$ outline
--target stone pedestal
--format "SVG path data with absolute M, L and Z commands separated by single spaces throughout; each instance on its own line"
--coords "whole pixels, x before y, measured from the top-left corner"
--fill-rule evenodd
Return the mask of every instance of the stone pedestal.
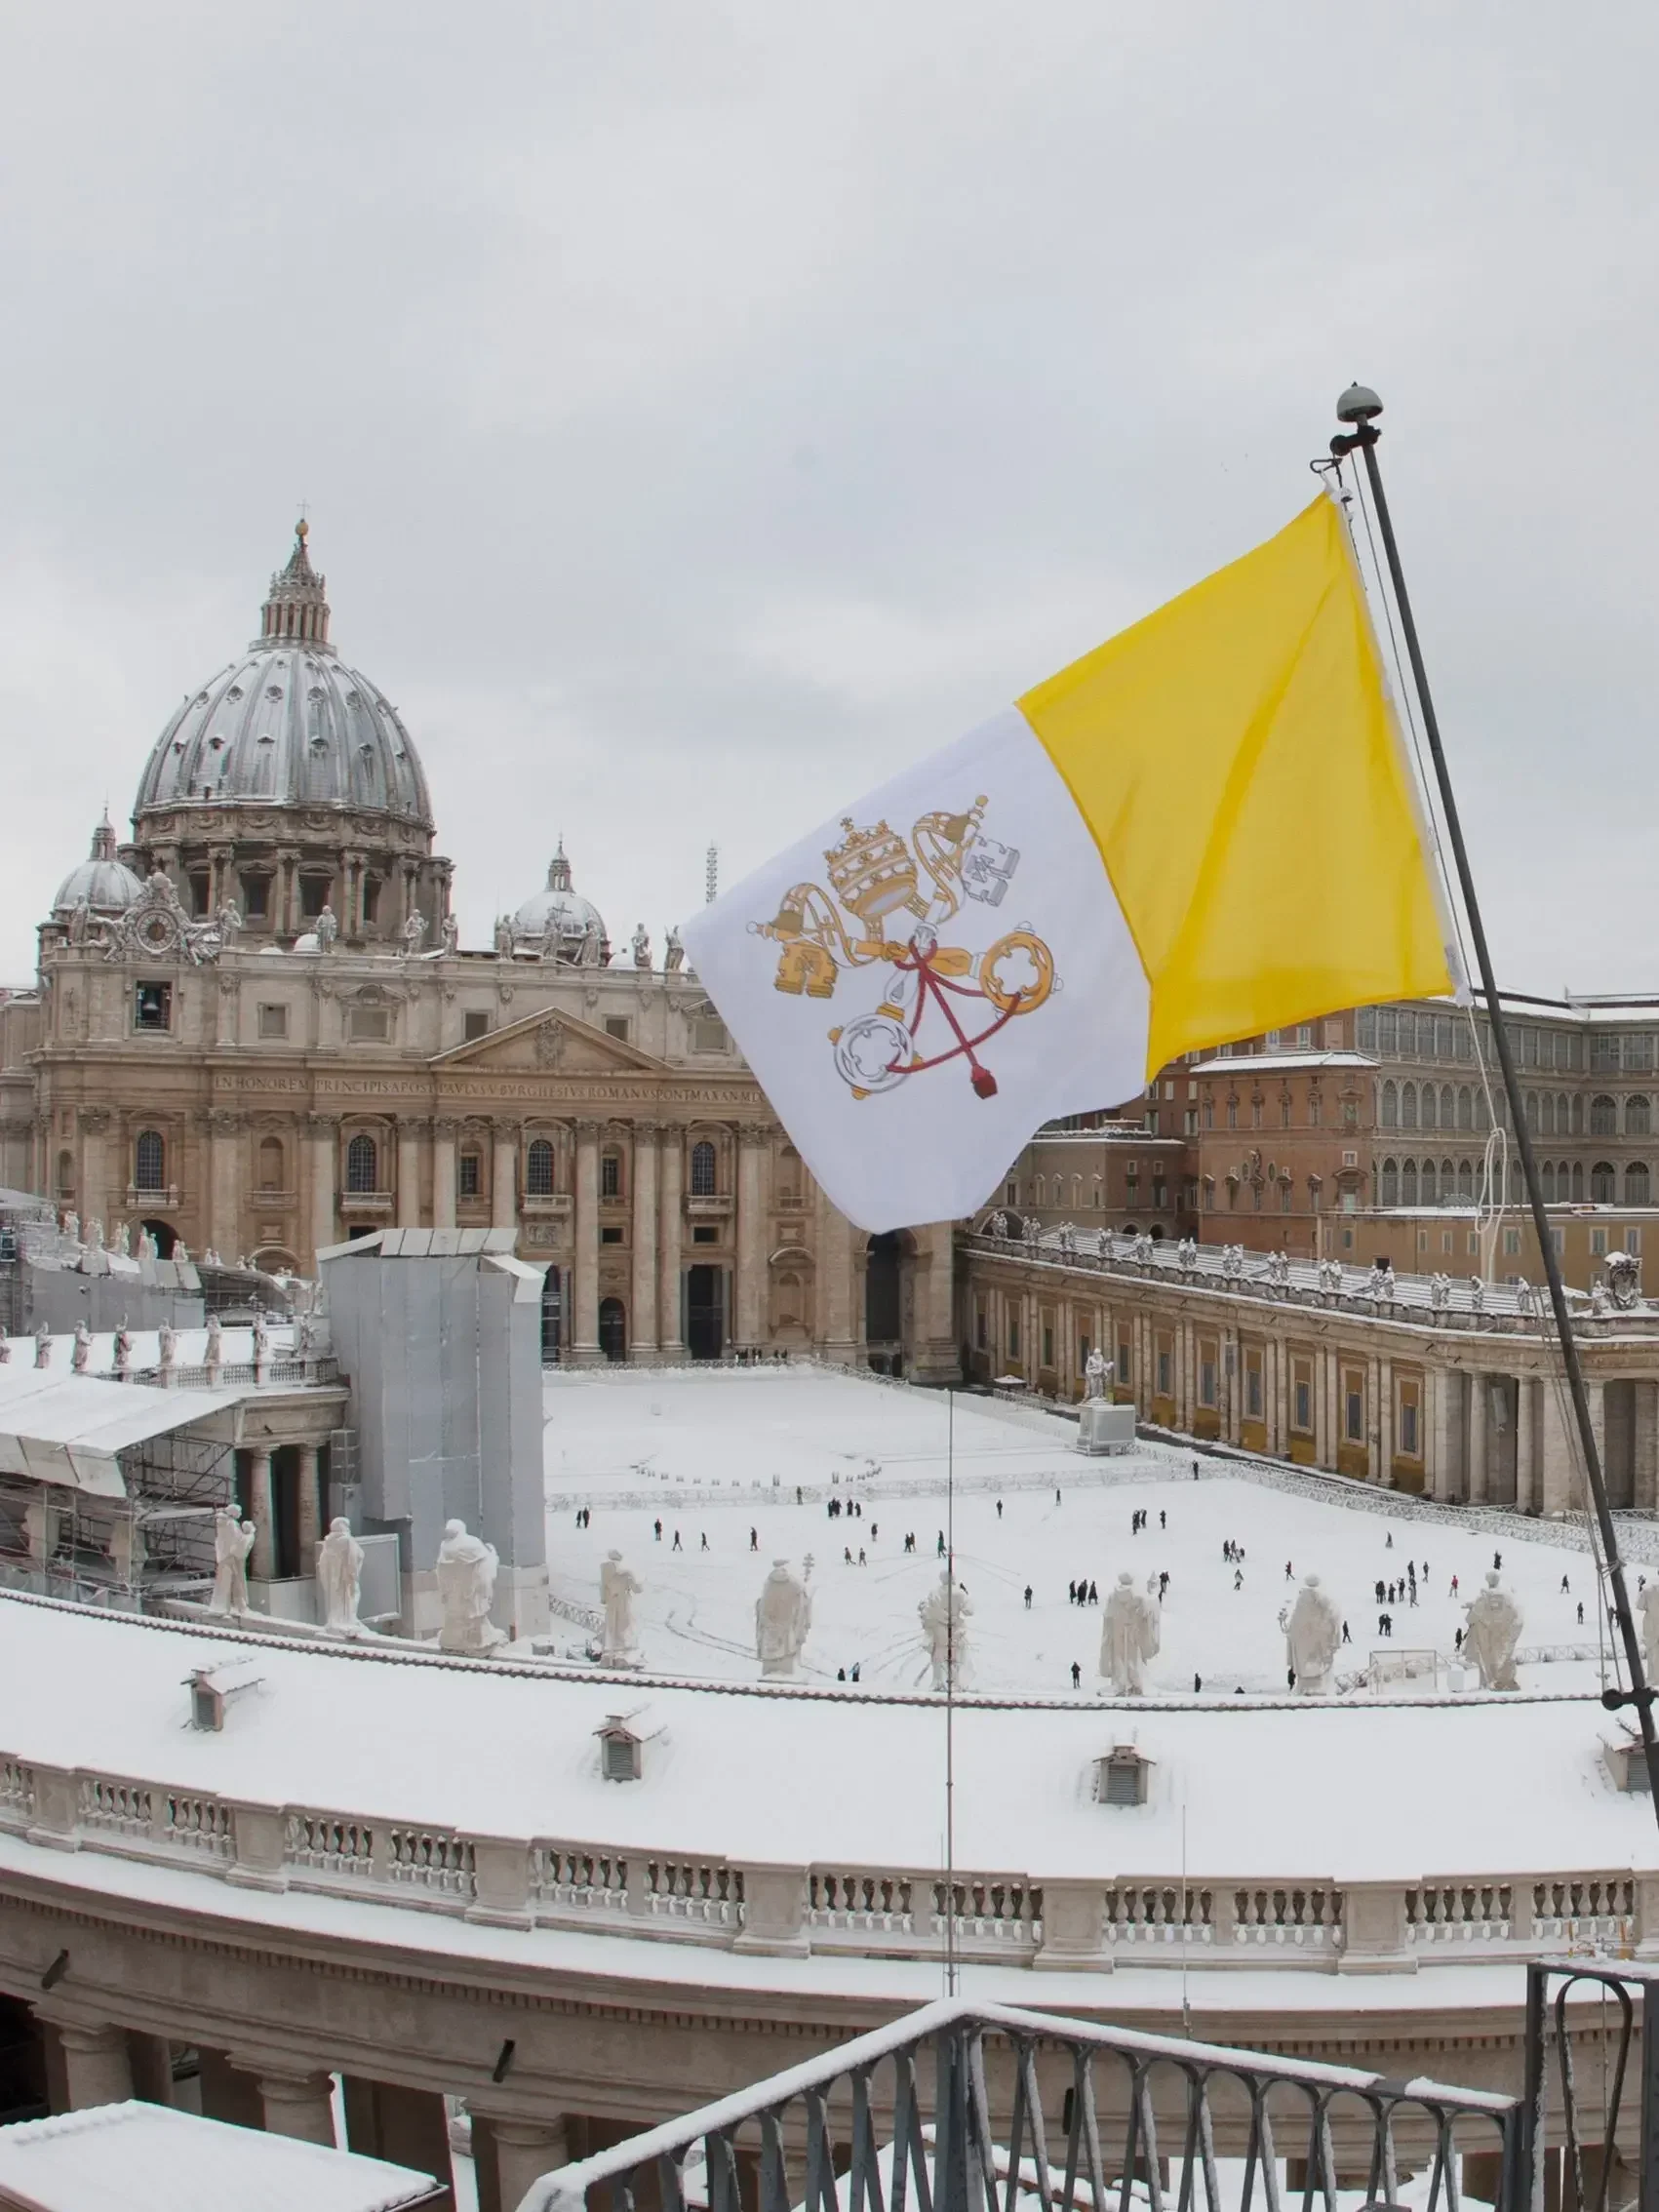
M 1136 1411 L 1132 1404 L 1120 1405 L 1103 1400 L 1086 1401 L 1080 1408 L 1079 1431 L 1076 1448 L 1086 1455 L 1095 1455 L 1129 1452 L 1136 1448 Z

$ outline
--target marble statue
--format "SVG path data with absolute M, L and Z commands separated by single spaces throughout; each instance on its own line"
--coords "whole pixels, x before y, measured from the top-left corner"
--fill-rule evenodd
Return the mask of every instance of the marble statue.
M 577 964 L 583 967 L 596 968 L 605 965 L 603 942 L 600 926 L 597 919 L 590 917 L 583 928 Z
M 312 1315 L 307 1312 L 300 1315 L 296 1324 L 296 1352 L 302 1360 L 312 1358 L 315 1354 L 317 1339 L 316 1323 Z
M 1450 1305 L 1451 1280 L 1448 1274 L 1438 1272 L 1431 1277 L 1430 1292 L 1431 1310 L 1437 1314 L 1442 1314 L 1448 1310 Z
M 214 1613 L 245 1613 L 250 1609 L 245 1566 L 257 1537 L 254 1521 L 239 1520 L 234 1506 L 219 1507 L 215 1517 L 215 1578 L 208 1609 Z
M 217 1313 L 207 1316 L 205 1363 L 211 1376 L 216 1375 L 222 1364 L 222 1325 Z
M 361 1572 L 365 1556 L 363 1547 L 355 1538 L 344 1516 L 334 1518 L 316 1553 L 316 1576 L 325 1631 L 348 1636 L 357 1632 Z
M 446 955 L 454 955 L 458 949 L 459 930 L 458 920 L 454 914 L 447 914 L 443 919 L 440 929 L 440 949 Z
M 140 1224 L 136 1242 L 135 1256 L 140 1260 L 153 1259 L 156 1255 L 156 1245 L 153 1238 L 147 1228 Z
M 1332 1670 L 1340 1646 L 1342 1624 L 1338 1608 L 1323 1586 L 1318 1572 L 1306 1574 L 1289 1614 L 1285 1629 L 1288 1665 L 1295 1675 L 1298 1693 L 1312 1697 L 1328 1693 Z
M 497 958 L 510 958 L 513 948 L 511 920 L 504 915 L 496 918 L 494 928 L 494 948 Z
M 1104 1260 L 1110 1258 L 1112 1253 L 1112 1241 L 1111 1232 L 1103 1227 L 1097 1233 L 1096 1246 L 1098 1257 Z
M 792 1678 L 811 1623 L 811 1599 L 804 1583 L 791 1575 L 787 1560 L 775 1559 L 755 1606 L 757 1651 L 763 1678 Z
M 991 1213 L 985 1225 L 985 1234 L 992 1239 L 1005 1240 L 1008 1237 L 1008 1218 L 1005 1211 L 998 1209 Z
M 401 938 L 404 957 L 413 958 L 419 956 L 423 948 L 428 927 L 425 915 L 417 908 L 411 911 L 402 928 Z
M 1060 1226 L 1056 1235 L 1056 1244 L 1061 1255 L 1068 1258 L 1075 1255 L 1076 1247 L 1076 1230 L 1074 1225 L 1068 1222 Z
M 1104 1610 L 1098 1671 L 1110 1679 L 1114 1691 L 1120 1696 L 1140 1695 L 1144 1690 L 1144 1662 L 1157 1654 L 1161 1644 L 1161 1607 L 1152 1593 L 1136 1591 L 1131 1573 L 1124 1569 L 1110 1594 Z
M 1648 1584 L 1639 1597 L 1639 1627 L 1645 1673 L 1650 1685 L 1659 1681 L 1659 1578 Z
M 1469 1280 L 1469 1285 L 1472 1311 L 1480 1315 L 1483 1310 L 1485 1285 L 1483 1278 L 1478 1275 L 1472 1275 Z
M 78 1373 L 85 1373 L 89 1367 L 93 1338 L 89 1327 L 84 1319 L 76 1323 L 72 1354 L 72 1369 Z
M 545 962 L 558 962 L 561 948 L 563 920 L 562 911 L 555 906 L 547 915 L 544 921 L 538 956 Z
M 1198 1247 L 1196 1240 L 1189 1237 L 1181 1240 L 1177 1246 L 1177 1264 L 1182 1273 L 1191 1274 L 1196 1270 L 1198 1263 Z
M 269 1361 L 271 1354 L 271 1335 L 267 1318 L 262 1309 L 256 1309 L 252 1324 L 252 1360 L 257 1369 L 263 1368 Z
M 678 973 L 683 968 L 685 956 L 683 943 L 677 928 L 670 926 L 667 931 L 664 954 L 664 968 L 667 973 Z
M 337 941 L 339 933 L 338 922 L 330 903 L 326 902 L 315 920 L 314 934 L 320 951 L 326 954 L 332 951 Z
M 10 1363 L 12 1355 L 10 1338 L 3 1333 L 0 1333 L 0 1363 Z
M 604 1664 L 620 1665 L 628 1663 L 636 1649 L 633 1616 L 633 1599 L 643 1592 L 643 1583 L 625 1563 L 620 1551 L 612 1549 L 600 1566 L 600 1585 L 604 1623 L 601 1657 Z
M 918 1612 L 932 1670 L 931 1687 L 935 1690 L 962 1685 L 967 1676 L 968 1648 L 966 1621 L 974 1607 L 960 1583 L 952 1584 L 948 1566 L 941 1570 L 939 1582 L 918 1605 Z
M 103 1248 L 103 1224 L 100 1217 L 91 1217 L 87 1225 L 86 1242 L 89 1249 L 99 1250 Z
M 1592 1318 L 1603 1318 L 1609 1310 L 1609 1299 L 1604 1284 L 1598 1282 L 1592 1284 L 1589 1295 Z
M 1465 1608 L 1467 1623 L 1462 1648 L 1465 1659 L 1473 1658 L 1483 1689 L 1512 1690 L 1519 1688 L 1515 1668 L 1515 1655 L 1524 1621 L 1515 1598 L 1501 1586 L 1498 1571 L 1492 1568 L 1485 1573 L 1484 1587 Z
M 216 920 L 221 942 L 225 946 L 230 946 L 244 926 L 242 913 L 233 900 L 226 899 L 218 909 Z
M 454 1518 L 446 1523 L 444 1538 L 436 1556 L 436 1577 L 442 1613 L 439 1643 L 444 1650 L 476 1654 L 489 1651 L 503 1636 L 488 1619 L 499 1559 L 494 1547 L 468 1532 L 463 1521 Z
M 164 1322 L 160 1324 L 158 1332 L 159 1352 L 159 1365 L 163 1372 L 170 1372 L 175 1368 L 177 1362 L 178 1336 L 176 1329 L 169 1323 Z
M 172 1258 L 176 1265 L 182 1266 L 188 1263 L 190 1257 L 187 1245 L 182 1238 L 176 1238 Z
M 1099 1347 L 1095 1346 L 1088 1354 L 1085 1367 L 1085 1396 L 1087 1401 L 1104 1400 L 1113 1371 L 1112 1363 L 1108 1362 Z
M 631 952 L 635 969 L 649 971 L 652 965 L 650 938 L 643 922 L 637 926 L 631 940 Z
M 35 1350 L 35 1367 L 40 1368 L 50 1367 L 52 1347 L 51 1332 L 43 1322 L 34 1332 Z
M 131 1256 L 129 1228 L 125 1221 L 117 1221 L 111 1247 L 112 1251 L 118 1256 L 126 1257 Z
M 1279 1249 L 1270 1254 L 1265 1273 L 1265 1279 L 1269 1286 L 1277 1290 L 1288 1290 L 1290 1283 L 1288 1254 L 1284 1249 Z
M 119 1375 L 124 1375 L 131 1371 L 133 1348 L 133 1336 L 124 1320 L 115 1334 L 113 1348 L 115 1372 Z
M 76 901 L 70 912 L 67 927 L 67 941 L 73 947 L 83 947 L 87 941 L 91 920 L 90 900 L 83 898 Z
M 63 1213 L 61 1225 L 63 1235 L 70 1241 L 78 1244 L 80 1240 L 80 1222 L 78 1213 L 72 1210 L 68 1210 Z
M 1607 1254 L 1604 1263 L 1607 1291 L 1614 1308 L 1621 1311 L 1633 1310 L 1639 1302 L 1641 1274 L 1639 1257 L 1628 1251 L 1615 1251 Z

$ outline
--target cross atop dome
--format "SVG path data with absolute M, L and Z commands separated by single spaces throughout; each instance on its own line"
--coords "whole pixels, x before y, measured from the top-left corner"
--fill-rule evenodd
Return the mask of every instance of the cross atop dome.
M 284 569 L 272 574 L 269 594 L 261 612 L 261 629 L 258 643 L 300 642 L 331 652 L 328 641 L 330 611 L 326 598 L 326 579 L 313 570 L 308 553 L 309 525 L 303 517 L 296 525 L 294 549 Z

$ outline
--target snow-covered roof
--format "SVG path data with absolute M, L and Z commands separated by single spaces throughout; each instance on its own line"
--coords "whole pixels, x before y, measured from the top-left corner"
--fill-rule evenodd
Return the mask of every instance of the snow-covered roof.
M 116 1454 L 123 1448 L 189 1425 L 235 1404 L 247 1393 L 235 1388 L 217 1390 L 170 1390 L 133 1383 L 123 1384 L 88 1374 L 7 1364 L 0 1366 L 0 1473 L 66 1485 L 92 1494 L 119 1497 L 127 1493 Z
M 1376 1058 L 1357 1051 L 1343 1049 L 1324 1051 L 1289 1051 L 1219 1056 L 1197 1063 L 1189 1070 L 1192 1075 L 1216 1075 L 1233 1072 L 1256 1074 L 1314 1072 L 1329 1069 L 1375 1070 L 1380 1064 Z
M 179 2208 L 235 2207 L 235 2212 L 287 2212 L 303 2203 L 307 2212 L 395 2212 L 433 2200 L 434 2178 L 403 2166 L 283 2135 L 214 2120 L 170 2107 L 130 2100 L 0 2128 L 0 2204 L 27 2212 L 179 2212 Z

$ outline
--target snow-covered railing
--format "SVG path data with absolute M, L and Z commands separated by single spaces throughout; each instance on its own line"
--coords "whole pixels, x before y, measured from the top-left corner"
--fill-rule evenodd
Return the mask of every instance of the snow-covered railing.
M 1427 1876 L 1403 1868 L 1396 1880 L 1354 1882 L 1207 1873 L 1052 1878 L 1024 1872 L 958 1872 L 949 1886 L 937 1869 L 763 1862 L 548 1837 L 511 1837 L 369 1813 L 224 1798 L 151 1779 L 42 1765 L 0 1754 L 0 1831 L 37 1844 L 191 1870 L 245 1887 L 341 1896 L 519 1928 L 566 1928 L 779 1955 L 934 1959 L 944 1953 L 948 1903 L 959 1956 L 1005 1964 L 1110 1973 L 1115 1964 L 1410 1972 L 1420 1959 L 1527 1958 L 1571 1951 L 1659 1955 L 1659 1876 L 1620 1868 Z
M 1056 2016 L 947 1999 L 533 2183 L 519 2212 L 635 2212 L 643 2202 L 681 2212 L 692 2201 L 725 2212 L 749 2202 L 765 2212 L 916 2203 L 936 2212 L 982 2212 L 1002 2201 L 1057 2207 L 1177 2203 L 1186 2212 L 1221 2212 L 1224 2203 L 1280 2203 L 1279 2158 L 1300 2162 L 1305 2178 L 1290 2185 L 1306 2206 L 1336 2212 L 1339 2189 L 1396 2204 L 1409 2167 L 1428 2175 L 1424 2212 L 1448 2212 L 1459 2203 L 1459 2173 L 1488 2175 L 1497 2212 L 1521 2212 L 1529 2192 L 1521 2099 L 1154 2035 Z M 1243 2159 L 1243 2176 L 1223 2196 L 1217 2161 Z

